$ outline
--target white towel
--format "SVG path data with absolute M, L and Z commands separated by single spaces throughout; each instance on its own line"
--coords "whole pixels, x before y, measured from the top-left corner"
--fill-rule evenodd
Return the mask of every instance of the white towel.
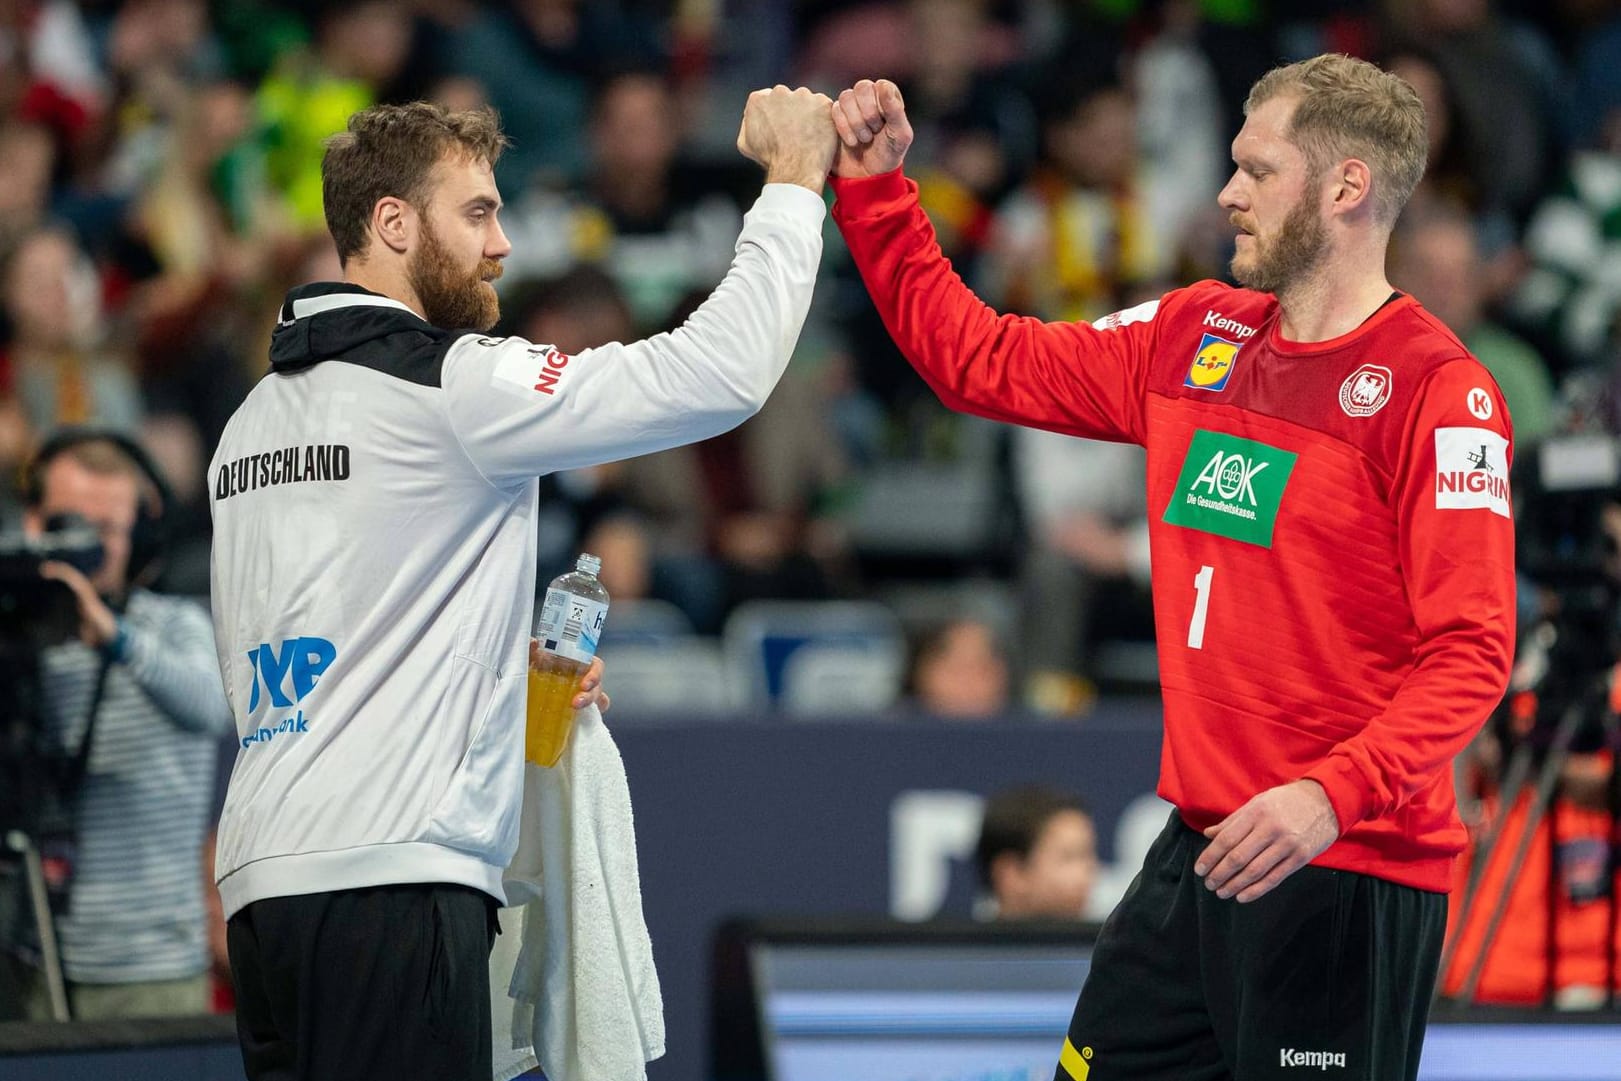
M 520 844 L 503 880 L 509 905 L 522 906 L 522 926 L 507 928 L 520 946 L 496 949 L 491 958 L 492 993 L 504 987 L 510 1001 L 495 1010 L 495 1079 L 506 1081 L 539 1063 L 549 1081 L 643 1081 L 648 1063 L 665 1052 L 662 999 L 643 914 L 629 789 L 622 759 L 595 705 L 577 712 L 574 729 L 559 765 L 549 769 L 526 764 Z

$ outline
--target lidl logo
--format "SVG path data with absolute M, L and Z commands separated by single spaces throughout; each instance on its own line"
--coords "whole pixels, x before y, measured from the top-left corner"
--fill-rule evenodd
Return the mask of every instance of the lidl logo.
M 1239 348 L 1239 344 L 1206 332 L 1202 337 L 1200 345 L 1184 381 L 1186 387 L 1211 391 L 1220 391 L 1224 389 L 1232 373 Z
M 1193 436 L 1172 498 L 1163 515 L 1164 522 L 1270 548 L 1279 507 L 1298 455 L 1254 440 L 1199 429 Z

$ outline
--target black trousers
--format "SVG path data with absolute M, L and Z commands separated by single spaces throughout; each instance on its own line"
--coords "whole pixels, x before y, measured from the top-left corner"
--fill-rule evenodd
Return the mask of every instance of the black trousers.
M 1446 922 L 1446 896 L 1355 873 L 1306 866 L 1257 901 L 1245 904 L 1216 897 L 1192 868 L 1208 841 L 1173 814 L 1136 879 L 1102 928 L 1056 1073 L 1057 1081 L 1240 1081 L 1318 1077 L 1334 1081 L 1399 1081 L 1416 1076 Z
M 488 960 L 498 929 L 495 899 L 477 889 L 445 884 L 412 884 L 273 898 L 254 902 L 232 916 L 228 924 L 228 946 L 236 996 L 237 1027 L 248 1081 L 401 1081 L 417 1078 L 445 1081 L 489 1081 L 493 1070 Z

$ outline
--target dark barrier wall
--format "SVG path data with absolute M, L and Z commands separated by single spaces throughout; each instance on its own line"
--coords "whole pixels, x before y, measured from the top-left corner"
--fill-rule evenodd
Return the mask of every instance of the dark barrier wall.
M 0 1081 L 240 1081 L 244 1073 L 231 1017 L 201 1017 L 197 1018 L 125 1020 L 65 1024 L 14 1022 L 0 1023 Z
M 1014 783 L 1041 781 L 1076 788 L 1094 808 L 1104 859 L 1112 859 L 1115 822 L 1129 802 L 1154 788 L 1159 752 L 1158 706 L 1154 704 L 1102 708 L 1083 725 L 764 721 L 707 725 L 623 723 L 613 729 L 627 766 L 635 810 L 644 903 L 665 999 L 668 1040 L 667 1056 L 649 1070 L 653 1081 L 699 1081 L 708 1070 L 708 971 L 711 934 L 720 920 L 734 915 L 889 914 L 892 900 L 892 815 L 918 870 L 897 891 L 921 898 L 928 876 L 962 835 L 964 803 L 952 793 L 985 794 Z M 945 872 L 944 912 L 965 916 L 969 910 L 972 875 L 967 865 L 954 860 Z

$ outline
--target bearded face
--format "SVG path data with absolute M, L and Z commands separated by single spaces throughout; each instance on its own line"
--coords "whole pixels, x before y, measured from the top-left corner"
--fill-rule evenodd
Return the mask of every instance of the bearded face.
M 1303 280 L 1320 266 L 1328 250 L 1330 239 L 1326 224 L 1314 203 L 1312 190 L 1308 185 L 1275 232 L 1268 236 L 1253 233 L 1247 251 L 1242 245 L 1231 261 L 1230 268 L 1234 279 L 1243 287 L 1276 294 Z M 1239 226 L 1238 215 L 1233 214 L 1234 224 Z
M 499 318 L 499 301 L 491 283 L 503 274 L 500 260 L 480 258 L 469 265 L 462 261 L 443 243 L 426 214 L 420 216 L 421 242 L 411 259 L 409 270 L 410 283 L 421 303 L 428 323 L 444 329 L 471 329 L 484 332 L 492 328 Z

